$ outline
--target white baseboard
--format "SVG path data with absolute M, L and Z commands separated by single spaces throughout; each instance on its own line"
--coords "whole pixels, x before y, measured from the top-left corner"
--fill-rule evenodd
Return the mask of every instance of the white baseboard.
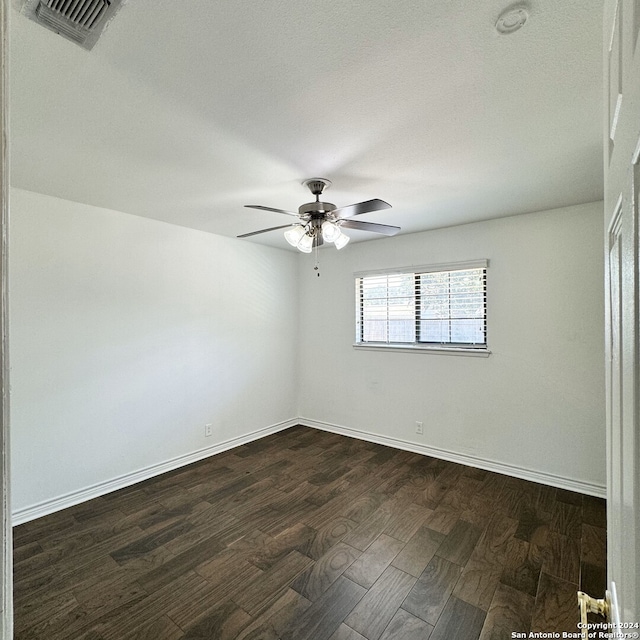
M 535 482 L 602 498 L 606 497 L 606 490 L 604 486 L 519 467 L 499 462 L 366 432 L 342 426 L 301 417 L 278 423 L 197 451 L 179 456 L 163 462 L 30 506 L 12 511 L 12 525 L 16 526 L 154 477 L 297 425 L 301 425 L 383 445 L 507 475 Z
M 606 490 L 605 486 L 546 473 L 469 455 L 380 435 L 301 417 L 298 424 L 346 436 L 449 461 L 526 480 L 597 497 L 606 498 Z
M 132 485 L 234 448 L 299 424 L 297 418 L 272 425 L 191 453 L 185 454 L 131 473 L 126 474 L 37 504 L 19 509 L 12 512 L 12 526 L 16 526 L 89 500 Z

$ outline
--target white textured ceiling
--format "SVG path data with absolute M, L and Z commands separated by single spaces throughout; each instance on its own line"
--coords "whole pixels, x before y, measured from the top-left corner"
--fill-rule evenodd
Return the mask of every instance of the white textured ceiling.
M 394 209 L 363 215 L 361 220 L 400 225 L 403 233 L 599 200 L 602 196 L 602 0 L 531 0 L 525 4 L 531 16 L 522 30 L 499 36 L 493 25 L 509 3 L 498 0 L 251 0 L 131 0 L 123 6 L 91 53 L 31 22 L 16 11 L 21 1 L 12 0 L 11 93 L 12 184 L 21 188 L 230 236 L 289 222 L 283 215 L 242 208 L 244 204 L 259 204 L 291 210 L 312 199 L 300 182 L 315 175 L 330 178 L 334 183 L 323 199 L 340 206 L 372 198 L 388 200 Z M 280 231 L 244 240 L 287 247 Z M 374 239 L 378 235 L 361 233 L 355 239 Z

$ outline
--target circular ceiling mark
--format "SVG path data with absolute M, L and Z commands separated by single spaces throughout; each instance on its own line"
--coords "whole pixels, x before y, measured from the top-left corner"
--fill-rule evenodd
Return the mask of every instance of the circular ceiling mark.
M 495 27 L 500 34 L 510 34 L 520 29 L 527 22 L 529 15 L 526 9 L 522 8 L 511 8 L 504 11 L 497 20 Z

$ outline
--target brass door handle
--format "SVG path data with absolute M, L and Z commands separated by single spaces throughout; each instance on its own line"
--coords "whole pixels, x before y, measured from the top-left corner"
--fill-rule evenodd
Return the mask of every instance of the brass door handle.
M 581 617 L 581 634 L 583 640 L 588 640 L 588 624 L 587 613 L 594 613 L 603 617 L 607 620 L 609 620 L 611 608 L 608 595 L 606 599 L 596 599 L 583 592 L 578 591 L 577 594 Z

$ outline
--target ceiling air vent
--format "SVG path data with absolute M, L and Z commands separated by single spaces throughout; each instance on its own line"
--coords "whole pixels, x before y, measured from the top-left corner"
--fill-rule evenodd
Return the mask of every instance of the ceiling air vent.
M 86 49 L 91 49 L 108 23 L 122 3 L 122 0 L 25 0 L 23 7 L 23 13 L 43 26 L 61 35 Z

